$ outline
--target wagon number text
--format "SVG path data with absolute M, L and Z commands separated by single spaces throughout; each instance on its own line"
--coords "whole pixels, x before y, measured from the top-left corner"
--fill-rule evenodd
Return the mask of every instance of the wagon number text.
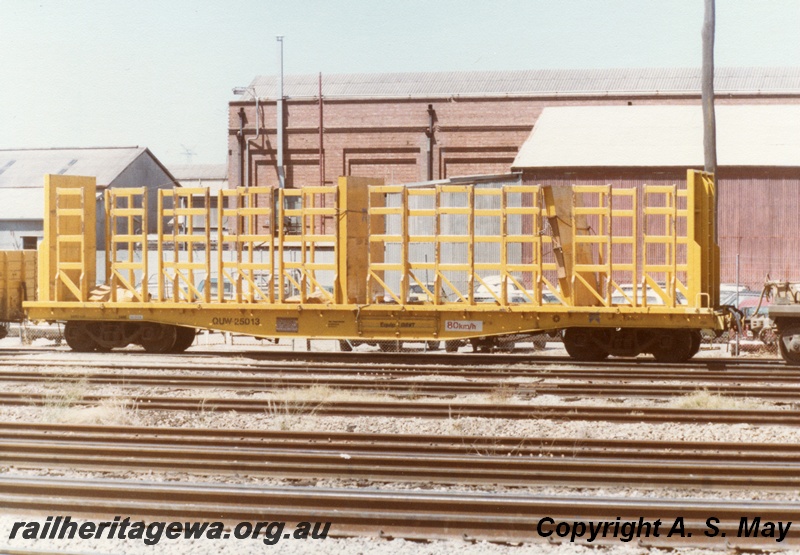
M 224 318 L 220 317 L 218 318 L 216 317 L 212 319 L 212 325 L 219 325 L 248 326 L 252 325 L 259 326 L 261 323 L 259 318 L 230 318 L 232 317 Z

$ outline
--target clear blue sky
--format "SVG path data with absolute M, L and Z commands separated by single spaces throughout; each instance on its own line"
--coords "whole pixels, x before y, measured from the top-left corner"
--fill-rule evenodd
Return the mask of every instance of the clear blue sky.
M 193 163 L 225 163 L 227 156 L 227 102 L 233 98 L 232 87 L 248 85 L 255 75 L 278 73 L 277 34 L 285 35 L 285 74 L 561 68 L 686 67 L 700 66 L 703 0 L 243 0 L 133 0 L 0 0 L 0 148 L 82 146 L 148 146 L 166 165 L 186 163 L 185 148 L 194 152 Z M 800 0 L 717 0 L 716 66 L 800 66 Z

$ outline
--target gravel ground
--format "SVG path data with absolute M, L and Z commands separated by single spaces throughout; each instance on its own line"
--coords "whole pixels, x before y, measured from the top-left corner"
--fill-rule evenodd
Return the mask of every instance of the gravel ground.
M 651 423 L 626 424 L 541 420 L 504 420 L 479 418 L 421 419 L 330 417 L 294 412 L 281 401 L 302 402 L 313 408 L 316 403 L 340 400 L 397 400 L 387 395 L 368 395 L 337 391 L 325 387 L 269 393 L 251 392 L 246 397 L 274 400 L 274 407 L 262 414 L 241 414 L 209 411 L 200 413 L 138 410 L 124 401 L 127 395 L 157 395 L 241 398 L 243 393 L 211 389 L 175 389 L 107 386 L 90 386 L 83 382 L 64 384 L 46 382 L 8 386 L 9 391 L 51 394 L 52 401 L 41 407 L 0 407 L 0 421 L 120 424 L 155 426 L 378 433 L 539 437 L 544 438 L 658 440 L 799 443 L 800 428 L 746 425 Z M 181 553 L 264 553 L 280 545 L 281 553 L 333 553 L 351 555 L 371 553 L 430 554 L 448 553 L 515 554 L 576 554 L 591 553 L 654 554 L 671 552 L 620 543 L 610 548 L 542 544 L 513 546 L 455 541 L 414 542 L 365 538 L 283 541 L 272 547 L 255 540 L 220 541 L 162 540 L 158 548 L 141 544 L 141 540 L 64 540 L 60 542 L 8 539 L 14 521 L 43 519 L 42 515 L 26 518 L 0 511 L 0 554 L 7 548 L 49 550 L 77 553 Z M 6 475 L 30 475 L 107 477 L 165 481 L 243 483 L 267 485 L 299 484 L 320 487 L 376 487 L 394 490 L 506 491 L 502 488 L 393 483 L 380 484 L 338 480 L 286 480 L 253 476 L 191 476 L 175 473 L 94 473 L 55 469 L 48 471 L 1 465 L 0 472 Z M 725 399 L 699 389 L 695 395 L 669 401 L 632 399 L 580 399 L 543 395 L 521 400 L 503 390 L 487 395 L 469 395 L 440 400 L 445 403 L 515 403 L 533 405 L 696 406 L 700 408 L 768 408 L 774 410 L 796 410 L 796 406 L 770 403 L 755 399 Z M 533 486 L 512 491 L 539 494 L 602 496 L 800 501 L 799 491 L 765 492 L 756 491 L 668 490 L 656 488 L 578 488 L 547 486 Z M 114 397 L 100 406 L 85 406 L 80 398 L 93 393 Z M 721 543 L 718 550 L 677 550 L 685 554 L 718 553 L 725 548 Z M 436 400 L 420 397 L 422 403 Z M 49 372 L 58 369 L 48 365 Z M 73 368 L 64 371 L 81 372 Z

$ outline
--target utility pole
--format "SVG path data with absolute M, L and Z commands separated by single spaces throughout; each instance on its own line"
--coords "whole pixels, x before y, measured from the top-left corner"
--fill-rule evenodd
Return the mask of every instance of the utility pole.
M 285 140 L 284 135 L 284 84 L 283 55 L 283 36 L 277 36 L 276 39 L 280 44 L 279 51 L 279 64 L 280 68 L 279 77 L 279 88 L 277 98 L 277 166 L 279 184 L 279 189 L 285 189 L 284 145 Z
M 714 104 L 714 45 L 715 23 L 715 0 L 705 0 L 705 11 L 702 32 L 702 90 L 701 88 L 704 127 L 704 170 L 715 175 L 715 186 L 718 181 L 716 177 L 717 162 L 716 149 L 716 130 Z M 718 224 L 719 188 L 715 187 L 715 220 L 714 239 L 718 244 Z

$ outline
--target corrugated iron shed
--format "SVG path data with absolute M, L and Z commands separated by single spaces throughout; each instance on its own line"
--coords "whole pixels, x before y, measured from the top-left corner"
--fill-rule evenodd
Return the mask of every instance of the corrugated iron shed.
M 679 105 L 635 106 L 585 106 L 545 108 L 529 137 L 521 148 L 512 166 L 516 169 L 554 167 L 695 167 L 703 165 L 703 119 L 701 106 Z M 761 166 L 800 167 L 800 105 L 770 105 L 718 105 L 716 110 L 718 165 L 723 166 Z
M 226 164 L 189 164 L 185 165 L 171 165 L 170 170 L 172 174 L 183 187 L 208 187 L 212 194 L 217 194 L 219 190 L 228 188 L 228 170 Z
M 173 176 L 179 180 L 189 180 L 193 181 L 202 180 L 223 180 L 227 179 L 227 164 L 187 164 L 185 165 L 171 165 L 170 170 Z
M 503 71 L 337 74 L 323 75 L 323 95 L 328 98 L 383 98 L 483 96 L 513 96 L 660 95 L 669 96 L 674 95 L 699 94 L 701 86 L 701 68 L 656 68 L 578 69 L 571 70 L 553 69 Z M 748 68 L 716 68 L 715 89 L 718 94 L 748 93 L 762 95 L 794 93 L 800 92 L 800 67 L 783 67 L 779 68 L 752 67 Z M 318 96 L 318 75 L 287 75 L 284 79 L 284 94 L 291 98 L 313 98 Z M 253 99 L 253 90 L 261 98 L 277 98 L 278 79 L 274 74 L 255 77 L 243 99 Z
M 111 183 L 140 156 L 147 155 L 170 176 L 169 172 L 150 152 L 146 147 L 131 147 L 24 149 L 0 149 L 0 187 L 43 187 L 43 176 L 48 173 L 53 174 L 95 176 L 99 187 L 105 187 Z

